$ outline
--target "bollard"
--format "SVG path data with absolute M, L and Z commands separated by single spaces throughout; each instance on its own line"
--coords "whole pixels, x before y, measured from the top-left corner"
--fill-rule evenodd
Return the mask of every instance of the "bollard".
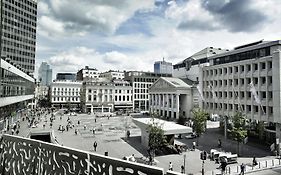
M 266 164 L 266 169 L 267 167 L 267 161 L 265 162 Z
M 239 166 L 237 166 L 237 174 L 239 171 Z
M 229 174 L 231 174 L 231 168 L 229 166 Z
M 252 165 L 252 171 L 254 169 L 254 165 Z
M 214 175 L 214 171 L 212 171 L 212 175 Z
M 279 166 L 280 164 L 280 157 L 279 159 Z
M 259 161 L 259 170 L 261 167 L 261 165 Z
M 274 160 L 272 160 L 272 166 L 274 166 Z

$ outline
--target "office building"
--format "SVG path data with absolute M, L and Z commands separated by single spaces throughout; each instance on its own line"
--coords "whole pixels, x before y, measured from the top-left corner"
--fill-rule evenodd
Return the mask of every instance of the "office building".
M 172 63 L 168 62 L 165 61 L 163 57 L 163 61 L 156 61 L 154 64 L 154 73 L 167 74 L 172 74 L 173 70 L 173 66 Z
M 193 81 L 198 82 L 199 76 L 199 72 L 201 68 L 201 67 L 210 65 L 209 64 L 209 62 L 208 57 L 221 53 L 229 51 L 221 48 L 208 47 L 196 53 L 180 62 L 174 65 L 173 66 L 173 77 L 188 79 Z
M 51 69 L 49 64 L 46 62 L 42 62 L 39 68 L 38 73 L 38 77 L 39 85 L 42 86 L 50 86 L 50 85 L 52 81 L 52 69 Z
M 2 8 L 0 9 L 1 21 L 0 35 L 1 47 L 1 58 L 9 62 L 22 70 L 29 75 L 33 75 L 35 67 L 35 60 L 36 38 L 36 32 L 37 10 L 37 0 L 26 0 L 22 1 L 16 0 L 1 0 L 0 4 Z
M 7 126 L 12 124 L 18 119 L 24 116 L 26 109 L 27 104 L 31 102 L 34 97 L 35 83 L 34 78 L 28 75 L 3 59 L 0 59 L 0 116 L 0 130 L 7 129 Z
M 281 55 L 280 51 L 281 47 L 281 40 L 268 42 L 264 41 L 259 41 L 234 48 L 234 50 L 209 57 L 210 66 L 204 67 L 200 73 L 200 88 L 204 97 L 201 106 L 211 114 L 217 114 L 225 118 L 229 118 L 234 115 L 237 111 L 241 111 L 248 118 L 252 125 L 260 123 L 265 126 L 264 133 L 259 136 L 266 138 L 266 142 L 272 143 L 276 138 L 280 138 L 281 129 L 280 100 L 281 95 L 280 84 L 281 60 L 280 62 Z
M 57 73 L 56 78 L 56 80 L 60 81 L 61 80 L 62 80 L 76 81 L 76 74 L 74 73 Z
M 99 76 L 98 70 L 95 68 L 90 68 L 89 66 L 85 66 L 85 68 L 81 69 L 77 72 L 77 80 L 82 81 L 93 80 L 98 78 Z
M 124 80 L 128 81 L 132 87 L 133 93 L 132 91 L 133 103 L 133 109 L 136 111 L 148 111 L 149 109 L 149 94 L 148 89 L 158 78 L 163 77 L 170 77 L 173 75 L 169 74 L 159 74 L 150 72 L 134 71 L 128 71 L 130 72 L 125 72 L 125 76 Z

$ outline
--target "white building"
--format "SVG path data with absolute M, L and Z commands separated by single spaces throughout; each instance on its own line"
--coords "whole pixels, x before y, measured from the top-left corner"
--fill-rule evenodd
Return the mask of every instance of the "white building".
M 192 108 L 199 106 L 198 101 L 198 96 L 197 89 L 191 85 L 194 83 L 192 81 L 182 80 L 178 78 L 166 77 L 161 77 L 149 88 L 150 104 L 150 112 L 159 114 L 161 117 L 169 119 L 178 119 L 180 116 L 188 118 L 191 117 L 190 112 Z
M 156 61 L 154 64 L 154 73 L 170 74 L 172 74 L 173 70 L 173 66 L 172 63 L 168 62 L 165 61 L 163 57 L 163 61 Z
M 193 81 L 197 81 L 198 83 L 200 68 L 204 66 L 208 66 L 209 65 L 208 60 L 209 57 L 214 55 L 228 51 L 228 50 L 223 49 L 219 48 L 208 47 L 198 52 L 187 58 L 181 62 L 178 63 L 173 66 L 173 77 L 182 78 L 187 78 Z
M 203 93 L 205 100 L 202 104 L 202 107 L 211 113 L 218 114 L 223 117 L 231 118 L 237 111 L 242 111 L 250 121 L 262 122 L 265 127 L 265 134 L 268 142 L 272 142 L 275 141 L 275 132 L 277 138 L 280 138 L 281 130 L 281 105 L 280 101 L 281 97 L 280 83 L 281 65 L 281 55 L 280 51 L 281 47 L 281 41 L 276 41 L 267 42 L 261 41 L 237 47 L 231 51 L 213 56 L 209 58 L 211 66 L 205 67 L 204 66 L 200 76 L 200 87 Z M 252 81 L 257 94 L 256 100 L 250 87 Z
M 82 82 L 80 81 L 74 81 L 67 80 L 63 81 L 54 81 L 51 85 L 51 98 L 50 96 L 52 106 L 56 107 L 65 108 L 80 108 L 80 93 L 82 85 Z
M 103 113 L 106 112 L 112 112 L 116 110 L 131 110 L 132 108 L 132 88 L 129 83 L 123 80 L 114 80 L 112 81 L 106 78 L 100 78 L 93 81 L 87 81 L 83 82 L 83 89 L 81 93 L 81 98 L 83 111 L 92 113 L 99 112 Z
M 117 79 L 121 80 L 124 79 L 124 71 L 116 71 L 110 70 L 106 72 L 100 73 L 99 77 L 104 78 L 111 79 L 109 80 Z
M 97 69 L 95 68 L 91 68 L 87 66 L 84 67 L 86 68 L 80 69 L 77 73 L 77 80 L 79 81 L 90 80 L 97 79 L 99 76 L 100 75 Z

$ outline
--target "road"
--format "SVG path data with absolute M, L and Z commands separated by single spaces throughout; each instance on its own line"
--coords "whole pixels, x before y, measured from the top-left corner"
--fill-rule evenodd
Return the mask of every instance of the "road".
M 260 172 L 247 173 L 247 175 L 280 175 L 281 173 L 281 167 L 276 168 L 267 170 L 259 171 Z

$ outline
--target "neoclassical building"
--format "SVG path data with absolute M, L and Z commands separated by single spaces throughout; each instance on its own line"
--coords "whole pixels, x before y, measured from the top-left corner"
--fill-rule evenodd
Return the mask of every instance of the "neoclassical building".
M 150 106 L 150 113 L 158 113 L 162 117 L 166 118 L 177 119 L 181 116 L 189 118 L 192 114 L 190 113 L 193 108 L 198 106 L 198 93 L 194 82 L 187 79 L 183 79 L 168 77 L 161 77 L 149 88 Z

